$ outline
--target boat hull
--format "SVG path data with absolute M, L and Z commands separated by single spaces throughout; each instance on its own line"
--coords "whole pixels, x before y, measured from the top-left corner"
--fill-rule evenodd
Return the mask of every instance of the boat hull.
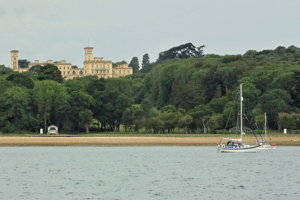
M 276 146 L 267 145 L 264 145 L 260 146 L 256 149 L 261 150 L 272 150 L 276 149 Z
M 256 147 L 258 146 L 253 146 L 255 147 L 238 148 L 228 148 L 218 147 L 218 152 L 223 153 L 256 153 L 258 148 Z

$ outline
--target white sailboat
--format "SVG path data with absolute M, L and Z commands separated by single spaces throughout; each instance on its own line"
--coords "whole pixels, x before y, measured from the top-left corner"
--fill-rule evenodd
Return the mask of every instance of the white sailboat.
M 265 114 L 265 139 L 262 141 L 257 141 L 258 143 L 258 150 L 273 150 L 277 147 L 276 146 L 275 144 L 271 144 L 271 145 L 267 143 L 267 131 L 266 126 L 267 122 L 266 117 L 266 112 Z
M 242 143 L 242 135 L 244 134 L 243 130 L 243 126 L 242 103 L 243 99 L 242 94 L 242 84 L 240 84 L 240 129 L 241 135 L 239 139 L 225 138 L 221 138 L 220 144 L 218 144 L 217 148 L 217 152 L 224 153 L 256 153 L 258 145 L 252 145 L 244 143 Z M 224 144 L 223 143 L 224 141 L 228 143 Z

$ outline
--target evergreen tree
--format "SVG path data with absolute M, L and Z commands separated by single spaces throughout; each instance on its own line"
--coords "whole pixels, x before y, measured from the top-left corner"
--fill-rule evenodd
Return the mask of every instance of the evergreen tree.
M 31 62 L 27 61 L 27 59 L 23 59 L 25 60 L 18 60 L 18 64 L 19 68 L 28 68 L 28 64 Z
M 133 57 L 131 61 L 130 62 L 129 66 L 133 68 L 133 73 L 137 73 L 139 69 L 139 62 L 138 57 Z
M 142 68 L 146 67 L 146 66 L 150 65 L 150 58 L 147 52 L 146 54 L 144 54 L 142 62 Z

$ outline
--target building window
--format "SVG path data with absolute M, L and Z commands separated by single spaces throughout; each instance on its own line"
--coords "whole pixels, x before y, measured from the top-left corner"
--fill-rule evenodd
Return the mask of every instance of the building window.
M 13 59 L 16 60 L 16 58 Z
M 13 64 L 16 64 L 16 62 L 13 62 Z
M 69 75 L 69 72 L 66 73 Z
M 125 70 L 123 70 L 123 74 L 125 74 Z
M 109 68 L 109 65 L 107 63 L 107 68 Z
M 77 73 L 74 71 L 71 73 L 74 75 Z
M 65 70 L 65 67 L 64 68 Z
M 87 73 L 85 70 L 85 75 Z
M 109 70 L 107 70 L 107 73 L 109 73 Z
M 92 70 L 92 75 L 94 72 L 94 70 Z
M 129 70 L 128 73 L 129 75 Z
M 114 70 L 112 70 L 113 75 L 114 74 Z
M 65 72 L 62 73 L 65 74 Z
M 119 74 L 121 74 L 121 70 L 120 69 Z
M 61 67 L 60 68 L 61 70 Z
M 92 67 L 93 69 L 93 64 Z
M 68 68 L 69 70 L 69 67 Z

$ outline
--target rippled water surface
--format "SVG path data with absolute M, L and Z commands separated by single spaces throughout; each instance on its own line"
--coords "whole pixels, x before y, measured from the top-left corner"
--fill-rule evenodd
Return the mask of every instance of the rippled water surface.
M 280 147 L 272 151 L 262 151 L 251 154 L 218 154 L 215 147 L 160 147 L 0 147 L 0 199 L 112 199 L 140 199 L 176 199 L 180 200 L 191 199 L 300 199 L 300 147 Z

